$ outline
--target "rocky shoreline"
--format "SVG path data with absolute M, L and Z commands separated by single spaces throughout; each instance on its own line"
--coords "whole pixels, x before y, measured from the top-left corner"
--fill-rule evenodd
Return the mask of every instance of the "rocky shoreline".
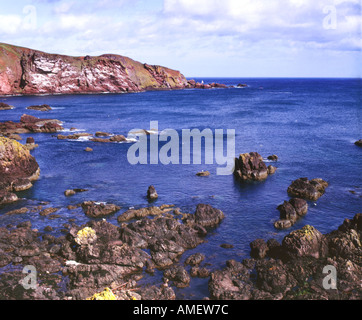
M 172 205 L 151 206 L 119 212 L 121 208 L 113 204 L 99 201 L 87 201 L 66 209 L 71 210 L 80 208 L 89 219 L 87 223 L 77 226 L 71 218 L 63 227 L 62 236 L 56 237 L 51 234 L 52 227 L 48 226 L 42 232 L 32 228 L 30 220 L 0 228 L 0 299 L 62 300 L 104 299 L 125 300 L 176 300 L 175 288 L 188 288 L 193 277 L 208 279 L 209 296 L 204 299 L 220 300 L 361 299 L 360 280 L 362 276 L 362 214 L 356 214 L 352 220 L 346 219 L 338 229 L 327 234 L 322 234 L 312 226 L 305 226 L 286 235 L 281 243 L 274 239 L 267 240 L 257 239 L 250 243 L 250 258 L 226 261 L 226 267 L 219 270 L 210 269 L 207 257 L 201 253 L 187 254 L 188 250 L 197 248 L 222 222 L 227 214 L 208 204 L 198 204 L 193 213 L 184 212 Z M 11 138 L 0 137 L 1 205 L 17 200 L 16 192 L 29 182 L 31 176 L 39 176 L 39 167 L 27 148 Z M 252 152 L 237 159 L 236 177 L 243 182 L 266 179 L 271 170 L 267 167 L 258 153 Z M 322 180 L 301 178 L 292 182 L 287 193 L 315 200 L 322 195 L 328 184 Z M 32 212 L 51 219 L 58 219 L 57 208 L 52 207 L 51 203 L 44 203 L 34 206 L 8 211 L 6 215 L 20 215 Z M 293 220 L 297 216 L 304 216 L 308 207 L 304 199 L 295 198 L 282 205 L 279 209 L 284 218 Z M 338 272 L 337 289 L 323 289 L 324 266 L 334 266 Z M 34 266 L 37 272 L 37 287 L 26 290 L 23 283 L 25 266 Z M 163 273 L 163 281 L 157 285 L 139 285 L 140 281 L 148 274 L 152 274 L 156 271 Z M 118 226 L 106 221 L 109 215 L 117 215 Z M 71 196 L 86 189 L 65 190 L 65 196 Z M 149 199 L 158 192 L 150 185 L 148 192 Z M 185 263 L 181 263 L 181 256 L 186 257 Z M 29 122 L 40 121 L 29 117 Z

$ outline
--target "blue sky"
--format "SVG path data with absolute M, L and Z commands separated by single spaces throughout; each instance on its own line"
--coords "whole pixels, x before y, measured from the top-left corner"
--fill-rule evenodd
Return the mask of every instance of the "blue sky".
M 164 0 L 26 0 L 8 1 L 0 0 L 0 41 L 50 52 L 71 55 L 95 55 L 107 53 L 121 54 L 142 62 L 161 65 L 179 70 L 188 77 L 360 77 L 362 72 L 361 7 L 361 0 Z

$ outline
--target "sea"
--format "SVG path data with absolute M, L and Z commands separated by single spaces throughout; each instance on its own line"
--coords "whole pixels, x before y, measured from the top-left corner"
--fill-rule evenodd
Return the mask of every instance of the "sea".
M 65 129 L 62 134 L 103 131 L 128 137 L 130 141 L 122 143 L 96 143 L 83 138 L 78 141 L 58 140 L 55 133 L 22 134 L 23 142 L 31 135 L 39 146 L 31 152 L 41 168 L 40 178 L 31 189 L 18 193 L 20 201 L 0 208 L 0 226 L 14 225 L 30 219 L 33 227 L 44 233 L 45 226 L 53 226 L 52 235 L 61 236 L 65 224 L 69 224 L 69 219 L 80 225 L 89 221 L 81 209 L 68 210 L 67 205 L 75 205 L 87 200 L 114 203 L 123 209 L 106 220 L 117 225 L 117 216 L 129 209 L 154 205 L 173 204 L 183 212 L 194 214 L 197 204 L 204 203 L 224 211 L 225 218 L 219 226 L 209 231 L 204 243 L 182 255 L 179 263 L 198 251 L 206 256 L 203 264 L 211 271 L 224 268 L 228 259 L 240 261 L 250 257 L 250 242 L 256 239 L 276 239 L 281 242 L 285 235 L 308 224 L 313 226 L 323 233 L 328 233 L 362 210 L 362 149 L 353 143 L 362 138 L 362 126 L 361 79 L 243 78 L 193 78 L 198 81 L 224 83 L 227 89 L 190 89 L 121 94 L 59 95 L 0 97 L 0 101 L 13 105 L 14 109 L 0 112 L 0 121 L 18 121 L 23 113 L 43 118 L 61 120 Z M 235 130 L 235 156 L 249 152 L 258 152 L 267 163 L 277 167 L 277 172 L 262 182 L 241 183 L 231 175 L 217 175 L 217 169 L 222 165 L 205 161 L 206 142 L 201 145 L 201 164 L 193 164 L 193 151 L 191 147 L 191 163 L 150 164 L 150 149 L 147 164 L 131 164 L 128 159 L 129 151 L 135 140 L 128 133 L 135 129 L 153 131 L 147 139 L 168 128 L 178 132 L 181 151 L 183 129 L 210 129 L 214 134 L 216 129 L 223 129 L 225 149 L 227 129 Z M 316 201 L 309 201 L 309 213 L 288 230 L 276 230 L 272 224 L 279 218 L 278 205 L 290 199 L 287 190 L 292 181 L 301 177 L 325 179 L 329 184 L 324 195 Z M 208 279 L 192 278 L 189 288 L 175 289 L 177 299 L 201 299 L 208 296 Z M 50 206 L 59 208 L 57 220 L 34 213 L 6 216 L 7 211 L 48 201 Z M 163 271 L 158 271 L 153 275 L 146 275 L 139 284 L 162 284 Z M 149 185 L 155 186 L 159 197 L 156 202 L 149 203 L 146 196 Z M 53 109 L 47 113 L 27 109 L 29 105 L 49 104 Z M 65 198 L 64 190 L 83 187 L 89 191 Z M 209 177 L 197 177 L 196 173 L 203 170 L 211 172 Z M 278 162 L 267 161 L 268 155 L 278 155 Z M 151 121 L 158 123 L 158 132 L 149 126 Z M 221 244 L 231 244 L 233 248 L 225 249 Z M 93 148 L 93 152 L 84 152 L 85 147 Z M 245 83 L 247 87 L 236 87 Z M 160 148 L 167 142 L 161 142 Z

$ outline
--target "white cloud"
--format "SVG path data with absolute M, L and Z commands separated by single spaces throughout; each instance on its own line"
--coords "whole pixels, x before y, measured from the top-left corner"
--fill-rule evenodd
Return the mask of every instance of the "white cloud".
M 22 17 L 18 15 L 0 15 L 0 34 L 13 34 L 17 33 L 20 28 L 22 24 Z

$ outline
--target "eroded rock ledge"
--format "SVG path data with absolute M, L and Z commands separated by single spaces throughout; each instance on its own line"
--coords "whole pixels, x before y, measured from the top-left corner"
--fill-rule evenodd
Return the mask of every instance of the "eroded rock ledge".
M 362 276 L 362 248 L 361 244 L 362 228 L 362 214 L 357 214 L 352 220 L 346 219 L 342 225 L 336 230 L 324 235 L 315 228 L 307 225 L 301 229 L 293 231 L 285 237 L 281 244 L 273 238 L 266 242 L 262 239 L 258 239 L 249 244 L 252 250 L 251 254 L 254 258 L 241 261 L 231 260 L 227 262 L 227 267 L 212 273 L 209 283 L 210 298 L 223 300 L 228 299 L 246 300 L 253 299 L 257 300 L 264 299 L 270 300 L 293 299 L 354 299 L 361 299 L 360 280 Z M 326 290 L 323 286 L 323 280 L 326 276 L 322 269 L 327 266 L 334 266 L 337 271 L 337 290 Z

